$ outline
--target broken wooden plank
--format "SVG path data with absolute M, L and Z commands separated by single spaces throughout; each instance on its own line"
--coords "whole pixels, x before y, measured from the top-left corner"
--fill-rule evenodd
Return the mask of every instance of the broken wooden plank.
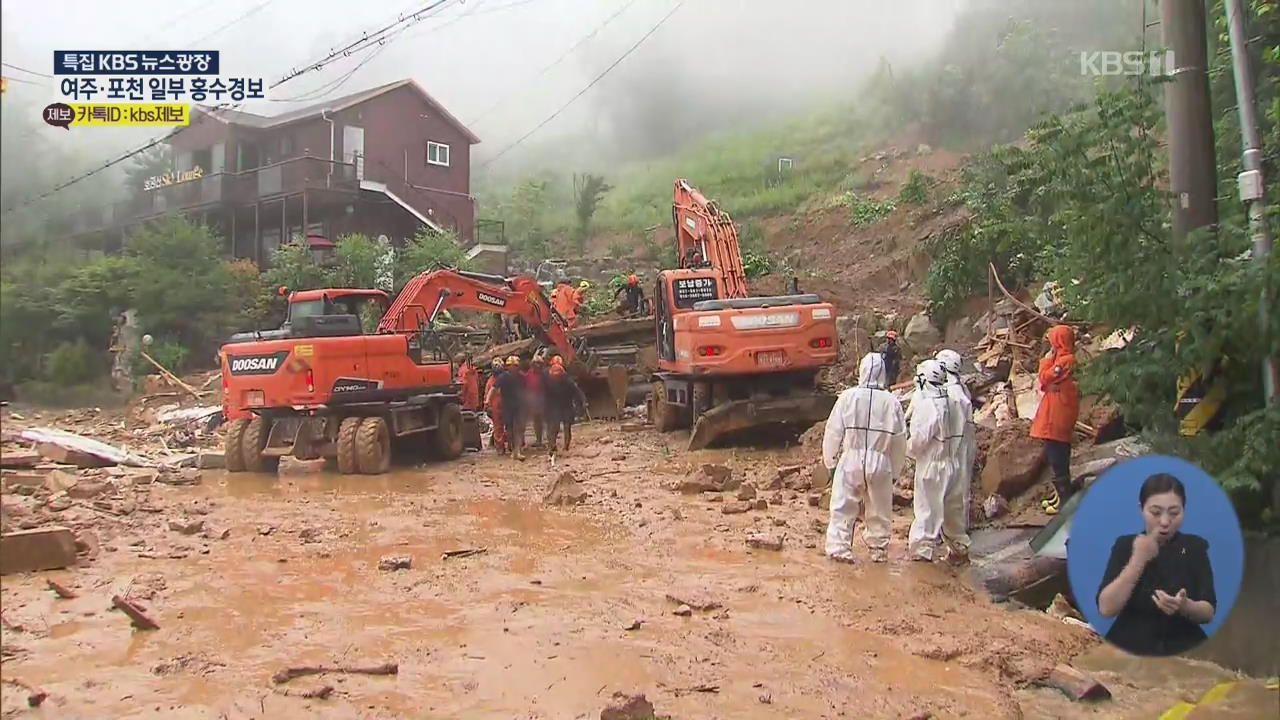
M 140 629 L 147 630 L 155 630 L 159 629 L 159 625 L 142 612 L 140 608 L 128 600 L 116 594 L 112 599 L 113 606 L 123 611 L 126 615 L 130 617 L 134 626 Z
M 0 468 L 13 469 L 26 469 L 33 468 L 42 461 L 42 457 L 39 453 L 31 452 L 7 452 L 0 455 Z
M 57 594 L 60 598 L 67 599 L 73 599 L 79 596 L 69 589 L 57 582 L 51 579 L 47 579 L 47 586 Z
M 1074 701 L 1110 699 L 1111 695 L 1110 691 L 1093 676 L 1069 665 L 1059 664 L 1050 672 L 1048 676 L 1039 682 L 1043 685 L 1057 689 Z
M 454 550 L 443 552 L 441 558 L 443 560 L 447 560 L 453 558 L 462 558 L 485 553 L 488 548 L 474 548 Z
M 389 662 L 381 665 L 368 667 L 350 666 L 305 666 L 291 667 L 280 671 L 274 674 L 272 679 L 275 684 L 282 684 L 297 678 L 312 675 L 330 673 L 380 675 L 398 675 L 398 663 Z

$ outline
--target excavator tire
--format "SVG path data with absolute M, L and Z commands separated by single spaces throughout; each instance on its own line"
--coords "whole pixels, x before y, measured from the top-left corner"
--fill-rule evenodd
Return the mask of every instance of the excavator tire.
M 440 408 L 437 428 L 434 433 L 432 438 L 435 454 L 440 460 L 451 460 L 461 456 L 464 450 L 463 416 L 460 407 L 454 403 L 447 403 Z
M 385 420 L 381 417 L 367 417 L 361 421 L 356 436 L 356 457 L 360 472 L 372 475 L 385 473 L 390 469 L 391 457 L 390 431 Z
M 356 452 L 356 439 L 361 422 L 363 418 L 357 417 L 347 417 L 342 420 L 339 426 L 337 441 L 337 463 L 339 472 L 343 474 L 355 474 L 360 472 Z
M 278 458 L 263 454 L 270 433 L 271 425 L 265 418 L 258 416 L 249 421 L 244 430 L 241 439 L 241 455 L 245 470 L 251 472 L 273 472 L 278 464 Z
M 224 443 L 224 457 L 226 469 L 230 472 L 244 472 L 246 469 L 243 457 L 242 442 L 245 429 L 249 423 L 249 419 L 238 419 L 232 421 L 228 426 Z
M 666 432 L 676 429 L 678 425 L 676 414 L 677 409 L 667 404 L 665 387 L 663 381 L 655 381 L 649 399 L 649 409 L 650 419 L 657 431 Z

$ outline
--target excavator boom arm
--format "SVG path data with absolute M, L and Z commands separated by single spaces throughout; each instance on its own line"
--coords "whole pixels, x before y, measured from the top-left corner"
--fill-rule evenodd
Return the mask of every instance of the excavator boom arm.
M 714 202 L 707 199 L 685 179 L 676 179 L 673 195 L 673 221 L 676 237 L 678 257 L 682 267 L 690 249 L 696 250 L 706 262 L 723 274 L 727 298 L 744 298 L 749 296 L 742 255 L 737 232 L 731 217 Z
M 455 308 L 519 316 L 540 339 L 558 349 L 567 363 L 575 359 L 577 351 L 570 337 L 567 324 L 551 306 L 538 283 L 531 278 L 520 276 L 510 278 L 456 270 L 435 270 L 418 275 L 407 283 L 380 322 L 378 332 L 385 333 L 413 332 L 433 322 L 439 311 Z

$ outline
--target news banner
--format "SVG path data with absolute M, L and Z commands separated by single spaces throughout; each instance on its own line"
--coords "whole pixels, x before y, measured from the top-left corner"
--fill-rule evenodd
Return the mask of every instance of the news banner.
M 59 89 L 65 100 L 45 107 L 43 114 L 46 123 L 67 129 L 73 126 L 188 126 L 191 121 L 191 103 L 234 103 L 264 98 L 264 82 L 261 77 L 222 77 L 219 50 L 166 50 L 117 51 L 111 50 L 60 50 L 53 53 L 53 73 L 59 80 Z

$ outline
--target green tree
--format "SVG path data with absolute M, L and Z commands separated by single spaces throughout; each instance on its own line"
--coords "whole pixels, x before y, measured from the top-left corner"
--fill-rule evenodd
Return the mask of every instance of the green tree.
M 278 247 L 272 254 L 271 266 L 263 275 L 266 286 L 272 289 L 284 287 L 290 290 L 304 290 L 322 288 L 327 284 L 326 270 L 316 259 L 311 251 L 301 243 L 289 243 Z
M 575 202 L 575 212 L 577 220 L 577 248 L 581 253 L 585 248 L 585 242 L 589 234 L 591 221 L 602 198 L 612 188 L 605 180 L 603 176 L 588 173 L 580 176 L 576 174 L 573 179 Z
M 438 268 L 470 269 L 470 262 L 465 258 L 465 253 L 452 232 L 439 232 L 423 227 L 416 236 L 397 252 L 396 271 L 396 288 L 400 287 L 411 278 L 423 272 Z
M 325 284 L 332 287 L 361 288 L 374 288 L 379 286 L 379 280 L 386 264 L 387 248 L 362 234 L 352 234 L 340 237 L 337 241 L 332 260 L 327 270 Z

